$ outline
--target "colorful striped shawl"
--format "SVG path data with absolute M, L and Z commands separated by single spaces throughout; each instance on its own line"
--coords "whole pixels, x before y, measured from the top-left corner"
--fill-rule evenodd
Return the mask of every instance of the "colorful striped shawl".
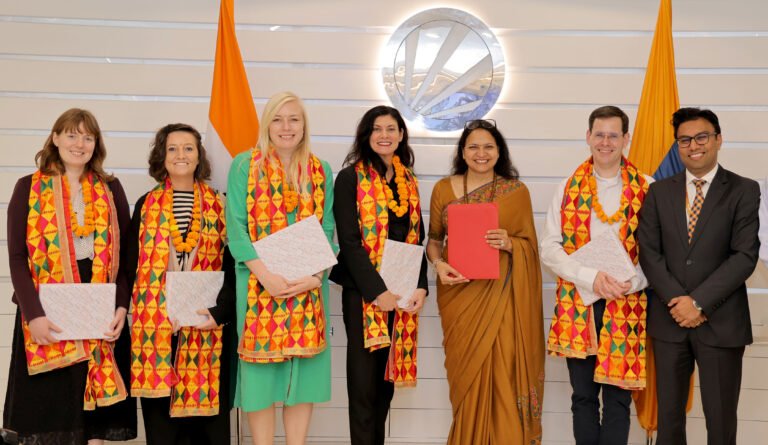
M 551 355 L 579 358 L 597 354 L 597 361 L 594 378 L 596 382 L 615 385 L 630 389 L 641 389 L 645 387 L 645 351 L 647 298 L 643 290 L 607 302 L 601 332 L 596 332 L 592 307 L 585 306 L 574 284 L 558 277 L 555 309 L 548 340 L 548 349 Z M 564 250 L 569 254 L 589 242 L 592 201 L 589 180 L 594 171 L 591 157 L 577 169 L 567 182 L 561 207 L 561 222 Z M 623 157 L 620 171 L 623 187 L 622 192 L 625 198 L 619 235 L 632 261 L 638 263 L 638 244 L 636 238 L 639 211 L 648 188 L 648 183 L 640 172 Z
M 70 214 L 70 193 L 61 176 L 50 176 L 38 171 L 33 174 L 28 204 L 29 208 L 27 223 L 27 243 L 31 276 L 37 289 L 42 284 L 65 283 L 80 283 L 74 248 Z M 27 320 L 22 323 L 29 375 L 61 368 L 83 361 L 88 361 L 88 370 L 83 409 L 92 410 L 97 406 L 108 406 L 121 401 L 127 397 L 125 386 L 115 362 L 112 343 L 101 340 L 63 341 L 44 346 L 32 342 Z M 91 183 L 92 201 L 94 208 L 94 254 L 91 283 L 115 282 L 118 268 L 120 238 L 117 213 L 111 193 L 107 185 L 92 173 L 83 178 Z

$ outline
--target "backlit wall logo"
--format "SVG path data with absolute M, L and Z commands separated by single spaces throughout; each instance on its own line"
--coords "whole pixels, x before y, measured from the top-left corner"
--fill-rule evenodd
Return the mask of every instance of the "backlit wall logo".
M 466 121 L 483 117 L 495 104 L 501 91 L 504 79 L 504 64 L 502 48 L 490 29 L 480 20 L 463 11 L 447 8 L 439 8 L 421 12 L 406 20 L 393 34 L 384 51 L 382 71 L 385 89 L 394 106 L 409 120 L 420 122 L 425 128 L 441 131 L 450 131 L 461 129 Z

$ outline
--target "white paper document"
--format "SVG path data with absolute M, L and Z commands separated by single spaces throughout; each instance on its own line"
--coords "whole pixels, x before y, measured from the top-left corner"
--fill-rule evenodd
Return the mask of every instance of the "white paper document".
M 620 282 L 628 281 L 637 275 L 636 268 L 625 249 L 617 234 L 610 230 L 608 230 L 592 239 L 586 244 L 571 254 L 570 258 L 574 259 L 583 265 L 605 272 Z M 594 293 L 593 288 L 586 289 L 576 286 L 584 304 L 590 305 L 601 298 Z
M 47 318 L 62 329 L 61 333 L 51 332 L 52 336 L 58 340 L 106 339 L 104 333 L 108 331 L 115 314 L 116 287 L 114 283 L 59 283 L 55 284 L 41 284 L 39 290 L 39 297 Z
M 316 216 L 312 215 L 262 239 L 253 243 L 255 250 L 270 272 L 278 274 L 290 281 L 326 270 L 337 263 L 333 250 Z
M 387 239 L 385 243 L 379 273 L 389 291 L 401 297 L 398 301 L 398 307 L 403 308 L 410 307 L 411 298 L 417 287 L 424 251 L 424 246 L 394 241 Z
M 178 322 L 180 327 L 195 326 L 207 321 L 208 316 L 196 314 L 196 310 L 207 309 L 216 305 L 217 297 L 224 283 L 224 272 L 216 271 L 195 271 L 173 272 L 168 271 L 166 275 L 166 288 L 165 295 L 167 312 L 170 319 Z

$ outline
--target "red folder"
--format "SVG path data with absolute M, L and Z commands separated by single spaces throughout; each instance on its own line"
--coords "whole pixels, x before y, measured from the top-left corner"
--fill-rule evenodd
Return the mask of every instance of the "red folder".
M 500 277 L 499 264 L 499 251 L 488 244 L 485 238 L 487 230 L 499 228 L 497 203 L 480 203 L 478 204 L 453 204 L 447 207 L 448 217 L 448 263 L 468 279 L 496 279 Z

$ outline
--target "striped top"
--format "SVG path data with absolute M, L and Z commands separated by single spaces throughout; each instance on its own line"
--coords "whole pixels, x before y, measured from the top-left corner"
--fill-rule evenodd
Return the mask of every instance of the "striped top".
M 173 190 L 173 214 L 180 232 L 183 234 L 184 240 L 186 240 L 188 230 L 192 216 L 192 211 L 194 204 L 194 191 L 183 191 Z M 181 270 L 184 270 L 185 264 L 189 257 L 189 253 L 177 252 L 177 261 Z

